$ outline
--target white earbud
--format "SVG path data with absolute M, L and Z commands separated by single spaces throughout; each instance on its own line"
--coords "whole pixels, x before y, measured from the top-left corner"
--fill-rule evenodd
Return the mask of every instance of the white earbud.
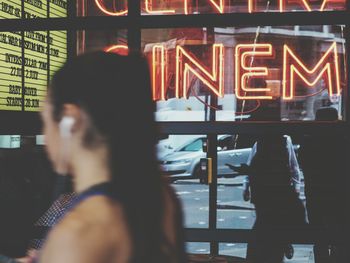
M 65 116 L 64 116 L 60 122 L 59 125 L 60 134 L 62 138 L 69 138 L 71 136 L 72 132 L 73 125 L 75 124 L 75 119 L 73 117 Z

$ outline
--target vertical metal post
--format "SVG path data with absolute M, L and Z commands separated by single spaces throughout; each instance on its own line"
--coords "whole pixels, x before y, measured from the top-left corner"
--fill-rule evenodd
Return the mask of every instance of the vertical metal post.
M 77 55 L 77 34 L 76 30 L 71 30 L 67 29 L 67 60 L 69 60 L 73 58 Z M 68 19 L 75 18 L 77 15 L 77 1 L 79 0 L 67 0 L 67 15 Z M 82 0 L 84 1 L 86 0 Z
M 25 52 L 25 47 L 24 43 L 25 39 L 25 33 L 22 29 L 21 33 L 22 43 L 21 47 L 22 63 L 21 68 L 22 74 L 21 74 L 22 92 L 21 96 L 22 104 L 22 111 L 24 111 L 25 107 L 25 95 L 24 97 L 25 91 Z M 21 6 L 21 13 L 22 19 L 25 19 L 25 3 L 26 2 L 22 1 Z
M 217 134 L 208 134 L 208 150 L 207 154 L 208 158 L 212 158 L 212 182 L 209 186 L 209 230 L 217 230 Z M 216 111 L 218 100 L 216 96 L 210 95 L 210 104 L 211 106 L 209 116 L 211 122 L 215 122 L 216 118 Z M 218 255 L 218 243 L 211 241 L 210 244 L 210 255 Z
M 345 72 L 346 79 L 345 84 L 346 82 L 346 86 L 343 92 L 344 92 L 342 101 L 342 105 L 345 105 L 344 115 L 347 125 L 345 126 L 350 127 L 350 120 L 347 118 L 350 118 L 350 107 L 349 103 L 350 103 L 349 97 L 350 91 L 349 93 L 350 85 L 350 67 L 350 24 L 346 24 L 345 27 L 344 33 L 345 41 L 345 50 L 344 50 L 346 57 L 345 55 L 346 62 L 345 60 L 346 66 L 346 71 L 348 72 Z M 350 0 L 349 0 L 347 1 L 346 2 L 346 10 L 350 12 Z
M 141 1 L 139 0 L 128 0 L 128 15 L 130 19 L 130 21 L 135 21 L 126 29 L 128 30 L 127 34 L 128 38 L 128 43 L 129 49 L 131 53 L 135 52 L 136 53 L 140 52 L 141 46 L 141 30 L 140 26 L 138 22 L 141 15 Z
M 208 153 L 207 151 L 208 158 L 212 158 L 212 182 L 209 186 L 209 230 L 217 230 L 217 134 L 208 134 Z M 212 94 L 210 96 L 210 102 L 209 121 L 214 123 L 216 120 L 216 111 L 218 104 L 218 98 Z M 207 28 L 207 32 L 206 36 L 207 43 L 215 43 L 215 36 L 214 27 L 209 27 L 211 28 Z M 218 255 L 219 251 L 218 247 L 218 243 L 211 241 L 210 244 L 210 255 Z
M 46 39 L 47 49 L 47 86 L 49 85 L 50 81 L 50 67 L 51 69 L 50 62 L 50 30 L 48 30 L 46 31 L 47 35 Z M 47 1 L 47 17 L 49 20 L 50 16 L 50 10 L 51 2 L 49 1 Z M 68 36 L 67 37 L 68 39 Z
M 350 119 L 349 121 L 350 115 L 350 101 L 349 97 L 350 93 L 350 23 L 345 24 L 345 38 L 346 66 L 346 86 L 344 91 L 344 95 L 345 99 L 343 101 L 345 104 L 346 109 L 345 116 L 344 116 L 347 124 L 346 127 L 349 132 L 350 123 Z M 342 175 L 347 177 L 344 181 L 348 187 L 350 184 L 350 177 L 345 174 L 349 174 L 350 166 L 349 162 L 346 166 L 346 172 Z M 346 0 L 346 11 L 349 12 L 350 10 L 350 0 Z M 346 154 L 349 154 L 350 150 L 350 148 L 349 150 L 350 145 L 349 141 L 347 141 Z M 348 192 L 347 190 L 346 196 L 346 200 L 349 200 L 350 196 L 349 190 Z M 345 233 L 347 229 L 344 229 Z M 345 239 L 341 241 L 345 242 Z M 347 228 L 349 227 L 344 227 Z

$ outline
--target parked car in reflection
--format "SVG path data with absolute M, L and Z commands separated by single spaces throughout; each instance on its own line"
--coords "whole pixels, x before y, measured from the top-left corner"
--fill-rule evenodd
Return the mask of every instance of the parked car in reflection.
M 164 174 L 173 178 L 173 179 L 200 178 L 200 159 L 206 157 L 206 154 L 203 150 L 203 144 L 206 140 L 206 136 L 200 136 L 187 142 L 173 151 L 159 158 L 159 162 L 161 169 Z M 254 141 L 251 140 L 242 135 L 218 135 L 218 145 L 217 149 L 218 153 L 218 177 L 224 177 L 237 176 L 238 174 L 234 172 L 230 168 L 225 165 L 227 163 L 238 166 L 247 162 Z

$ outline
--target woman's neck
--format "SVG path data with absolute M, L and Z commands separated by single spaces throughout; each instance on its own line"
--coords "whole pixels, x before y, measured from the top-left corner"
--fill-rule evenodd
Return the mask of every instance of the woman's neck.
M 83 151 L 78 154 L 74 155 L 76 158 L 72 160 L 71 171 L 73 176 L 74 184 L 74 190 L 78 193 L 83 191 L 97 184 L 108 182 L 112 179 L 111 178 L 108 162 L 106 156 L 107 156 L 106 151 L 101 150 L 97 151 L 96 150 L 92 151 Z

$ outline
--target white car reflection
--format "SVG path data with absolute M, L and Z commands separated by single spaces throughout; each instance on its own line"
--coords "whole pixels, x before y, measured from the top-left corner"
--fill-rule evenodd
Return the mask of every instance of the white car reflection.
M 206 139 L 206 136 L 201 136 L 187 142 L 173 151 L 159 158 L 159 162 L 161 169 L 164 174 L 174 178 L 200 178 L 200 159 L 206 157 L 206 153 L 203 150 L 203 143 Z M 218 135 L 218 177 L 228 177 L 237 175 L 230 168 L 225 165 L 227 163 L 238 166 L 247 162 L 253 142 L 249 140 L 241 140 L 240 135 Z

